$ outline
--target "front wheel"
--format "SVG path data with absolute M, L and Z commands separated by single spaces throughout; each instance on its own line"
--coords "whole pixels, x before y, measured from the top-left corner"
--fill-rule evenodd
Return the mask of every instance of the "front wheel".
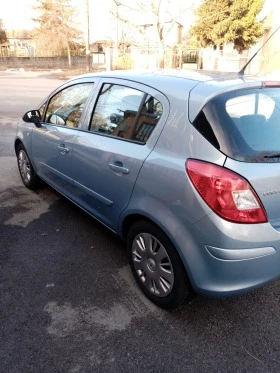
M 175 248 L 165 234 L 155 225 L 146 221 L 141 221 L 134 224 L 130 229 L 128 234 L 127 245 L 129 259 L 132 272 L 137 282 L 141 289 L 149 299 L 162 308 L 170 309 L 178 307 L 191 298 L 193 292 L 184 267 L 178 254 Z
M 39 178 L 35 172 L 28 156 L 25 148 L 23 144 L 19 144 L 16 151 L 17 157 L 18 166 L 21 178 L 25 186 L 30 189 L 34 189 L 38 187 L 40 179 Z

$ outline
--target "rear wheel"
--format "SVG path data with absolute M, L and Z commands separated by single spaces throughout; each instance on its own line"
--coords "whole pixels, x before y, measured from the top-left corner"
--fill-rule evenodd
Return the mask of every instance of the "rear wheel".
M 138 284 L 147 297 L 160 307 L 168 309 L 177 308 L 192 297 L 193 292 L 184 267 L 178 254 L 175 248 L 165 234 L 155 225 L 147 221 L 141 221 L 134 224 L 130 229 L 128 234 L 127 245 L 130 264 L 133 274 Z
M 16 151 L 17 157 L 18 166 L 21 178 L 25 186 L 30 189 L 34 189 L 38 187 L 39 185 L 40 180 L 36 173 L 35 172 L 28 156 L 25 148 L 23 144 L 19 144 Z

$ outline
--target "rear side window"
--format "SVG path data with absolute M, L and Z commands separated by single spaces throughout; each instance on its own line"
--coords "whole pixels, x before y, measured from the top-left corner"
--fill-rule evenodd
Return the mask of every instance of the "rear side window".
M 237 160 L 251 162 L 263 162 L 280 161 L 280 87 L 249 90 L 243 90 L 227 93 L 219 96 L 210 101 L 203 109 L 193 123 L 197 130 L 214 146 L 228 156 Z
M 112 84 L 104 84 L 99 94 L 95 108 L 92 117 L 89 131 L 101 134 L 139 142 L 145 144 L 160 119 L 162 112 L 162 104 L 152 96 L 146 93 L 130 87 Z

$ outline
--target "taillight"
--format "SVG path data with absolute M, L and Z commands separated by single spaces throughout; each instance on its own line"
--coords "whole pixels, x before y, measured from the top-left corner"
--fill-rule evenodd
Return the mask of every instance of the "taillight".
M 258 197 L 248 182 L 241 176 L 229 170 L 219 166 L 202 161 L 192 160 L 186 160 L 186 170 L 195 188 L 203 199 L 214 212 L 224 219 L 237 223 L 262 223 L 267 222 L 266 214 Z

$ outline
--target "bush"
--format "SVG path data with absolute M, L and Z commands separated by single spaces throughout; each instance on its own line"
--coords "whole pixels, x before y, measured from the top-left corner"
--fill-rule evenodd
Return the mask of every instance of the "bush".
M 133 69 L 134 67 L 134 63 L 130 55 L 128 54 L 124 54 L 119 56 L 118 57 L 114 66 L 114 70 L 126 70 Z

